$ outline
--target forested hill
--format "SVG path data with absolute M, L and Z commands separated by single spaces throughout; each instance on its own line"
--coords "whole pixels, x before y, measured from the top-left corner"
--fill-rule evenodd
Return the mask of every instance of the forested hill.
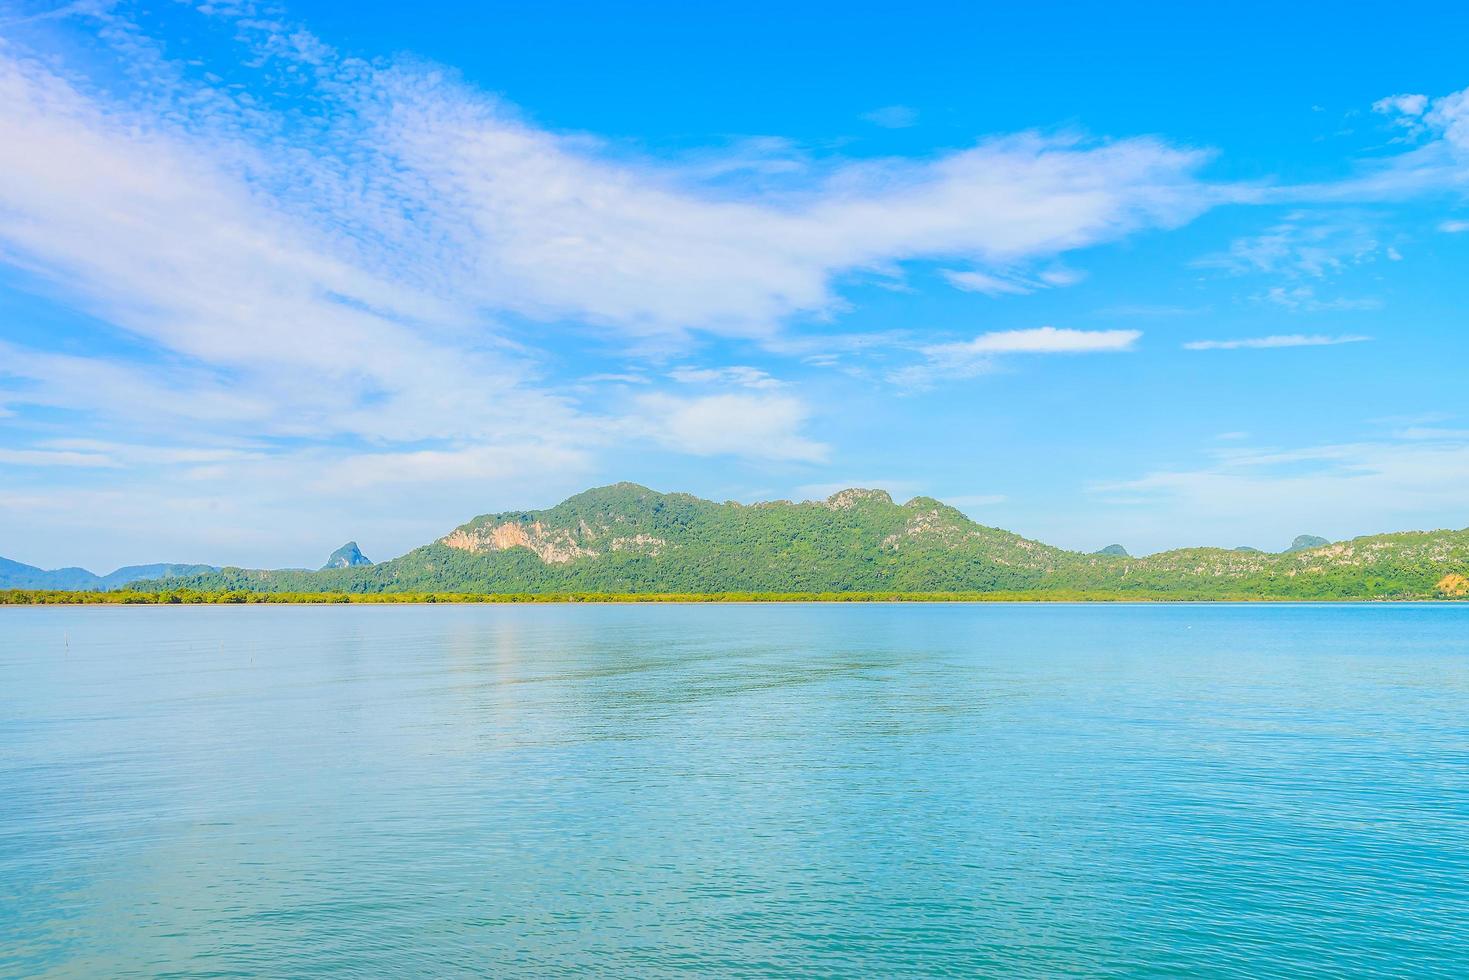
M 898 505 L 883 490 L 846 490 L 820 502 L 720 503 L 625 483 L 586 491 L 546 510 L 490 514 L 475 518 L 432 543 L 381 564 L 324 569 L 318 572 L 229 569 L 157 582 L 157 589 L 191 588 L 204 591 L 481 593 L 966 592 L 1068 592 L 1154 598 L 1408 598 L 1469 595 L 1469 530 L 1386 534 L 1277 554 L 1212 548 L 1183 549 L 1144 557 L 1070 552 L 972 521 L 955 509 L 923 496 Z

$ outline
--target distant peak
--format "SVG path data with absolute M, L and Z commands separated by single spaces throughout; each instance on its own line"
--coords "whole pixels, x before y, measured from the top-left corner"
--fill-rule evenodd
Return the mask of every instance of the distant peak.
M 1287 549 L 1286 554 L 1325 546 L 1331 543 L 1328 539 L 1310 534 L 1303 534 L 1296 537 Z
M 355 541 L 350 541 L 331 553 L 327 563 L 323 566 L 323 570 L 332 569 L 365 566 L 373 564 L 367 557 L 363 555 Z
M 823 502 L 827 506 L 834 509 L 848 509 L 862 502 L 871 501 L 889 505 L 893 504 L 893 499 L 887 491 L 877 489 L 849 488 L 831 495 Z
M 1131 557 L 1126 548 L 1120 544 L 1115 543 L 1104 547 L 1095 553 L 1101 555 L 1120 557 Z
M 647 486 L 627 481 L 590 488 L 565 499 L 561 504 L 569 504 L 593 502 L 615 502 L 652 497 L 660 497 L 665 496 Z

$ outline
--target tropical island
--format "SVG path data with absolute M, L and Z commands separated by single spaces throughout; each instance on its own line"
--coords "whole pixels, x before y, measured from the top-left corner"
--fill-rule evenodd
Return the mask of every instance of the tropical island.
M 78 568 L 48 572 L 11 562 L 0 566 L 0 603 L 402 602 L 693 601 L 1119 601 L 1412 600 L 1469 598 L 1469 529 L 1380 534 L 1334 543 L 1303 534 L 1281 553 L 1199 546 L 1132 558 L 1120 544 L 1089 554 L 1061 549 L 974 521 L 938 500 L 920 496 L 899 505 L 883 490 L 849 489 L 818 502 L 723 503 L 623 482 L 580 493 L 549 509 L 484 514 L 397 558 L 373 564 L 349 541 L 318 571 L 142 565 L 134 576 L 94 576 Z M 47 576 L 59 576 L 82 585 L 48 585 Z

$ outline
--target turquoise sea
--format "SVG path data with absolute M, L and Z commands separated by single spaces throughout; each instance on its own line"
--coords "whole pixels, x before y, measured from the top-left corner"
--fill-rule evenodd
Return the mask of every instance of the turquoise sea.
M 0 975 L 11 976 L 970 976 L 1469 976 L 1469 605 L 1251 606 L 1191 605 L 661 605 L 613 606 L 84 607 L 0 609 Z

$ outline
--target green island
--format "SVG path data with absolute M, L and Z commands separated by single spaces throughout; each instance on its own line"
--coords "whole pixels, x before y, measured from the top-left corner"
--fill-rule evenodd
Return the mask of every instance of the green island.
M 851 489 L 811 502 L 721 503 L 624 483 L 585 491 L 549 509 L 485 514 L 400 557 L 373 565 L 350 542 L 317 571 L 163 566 L 170 574 L 94 588 L 49 587 L 40 569 L 0 593 L 0 604 L 401 603 L 687 602 L 1100 601 L 1323 601 L 1458 599 L 1469 597 L 1469 530 L 1397 532 L 1331 543 L 1305 534 L 1280 554 L 1245 548 L 1187 548 L 1133 558 L 1117 545 L 1092 554 L 1069 551 L 975 522 L 956 509 L 926 496 L 898 504 L 884 491 Z

